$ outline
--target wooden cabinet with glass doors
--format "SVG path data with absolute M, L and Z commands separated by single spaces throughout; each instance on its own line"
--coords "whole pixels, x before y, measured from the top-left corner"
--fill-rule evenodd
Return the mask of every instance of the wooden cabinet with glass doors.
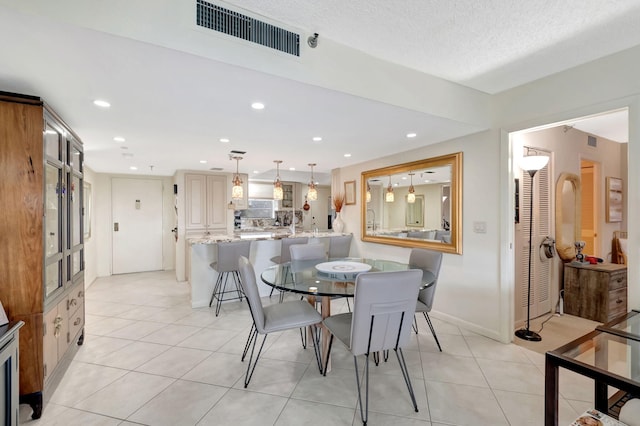
M 40 98 L 0 92 L 0 204 L 4 210 L 0 224 L 3 243 L 0 247 L 0 299 L 11 321 L 23 320 L 25 324 L 20 333 L 20 387 L 20 402 L 30 404 L 33 409 L 32 418 L 41 417 L 43 392 L 52 392 L 67 367 L 74 348 L 84 339 L 84 257 L 83 224 L 83 154 L 81 141 Z

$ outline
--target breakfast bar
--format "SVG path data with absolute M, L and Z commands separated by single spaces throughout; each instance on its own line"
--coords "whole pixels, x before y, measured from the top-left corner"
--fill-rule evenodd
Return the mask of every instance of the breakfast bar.
M 282 238 L 297 237 L 308 237 L 310 243 L 321 242 L 328 248 L 329 244 L 329 238 L 345 234 L 330 232 L 299 232 L 292 234 L 277 232 L 265 232 L 246 232 L 229 235 L 206 235 L 201 237 L 189 239 L 190 248 L 189 259 L 189 281 L 191 288 L 191 306 L 195 308 L 208 306 L 217 276 L 217 272 L 210 267 L 211 263 L 217 260 L 217 243 L 222 242 L 248 239 L 252 240 L 249 258 L 257 274 L 256 280 L 259 284 L 260 296 L 268 296 L 272 288 L 261 282 L 259 275 L 262 271 L 274 264 L 270 259 L 280 254 L 280 247 Z

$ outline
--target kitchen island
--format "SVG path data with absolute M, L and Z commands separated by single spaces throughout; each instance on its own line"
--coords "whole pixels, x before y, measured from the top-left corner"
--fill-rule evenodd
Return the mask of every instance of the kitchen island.
M 208 306 L 218 274 L 209 265 L 217 260 L 217 243 L 221 242 L 248 239 L 252 240 L 249 259 L 254 266 L 256 278 L 261 296 L 268 296 L 272 288 L 263 284 L 259 278 L 260 273 L 269 266 L 273 265 L 270 259 L 280 255 L 281 239 L 291 237 L 308 237 L 310 242 L 322 242 L 328 250 L 330 238 L 346 234 L 331 232 L 298 232 L 291 234 L 283 230 L 269 230 L 267 231 L 255 231 L 243 232 L 232 235 L 207 235 L 200 237 L 188 239 L 190 249 L 188 266 L 189 274 L 189 281 L 191 288 L 191 304 L 193 308 Z

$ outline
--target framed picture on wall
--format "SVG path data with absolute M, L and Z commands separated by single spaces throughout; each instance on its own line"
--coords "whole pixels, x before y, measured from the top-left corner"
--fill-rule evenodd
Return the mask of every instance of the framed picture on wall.
M 356 182 L 354 181 L 348 181 L 344 183 L 345 195 L 345 205 L 351 205 L 356 204 Z
M 613 177 L 606 177 L 606 222 L 621 222 L 622 218 L 623 204 L 622 179 Z

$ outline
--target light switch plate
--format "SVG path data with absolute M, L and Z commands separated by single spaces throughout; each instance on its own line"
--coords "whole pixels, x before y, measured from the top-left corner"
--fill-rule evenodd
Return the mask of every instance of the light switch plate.
M 486 222 L 473 222 L 473 231 L 476 233 L 486 233 Z

